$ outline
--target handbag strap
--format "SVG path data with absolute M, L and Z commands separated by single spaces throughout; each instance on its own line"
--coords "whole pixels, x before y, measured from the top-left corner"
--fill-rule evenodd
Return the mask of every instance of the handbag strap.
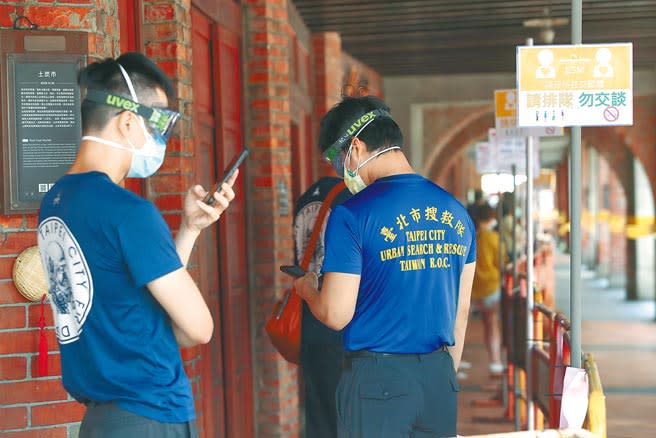
M 307 246 L 306 246 L 304 254 L 300 265 L 304 270 L 308 269 L 311 259 L 314 254 L 322 226 L 328 211 L 334 199 L 345 187 L 345 183 L 341 181 L 333 187 L 326 197 L 321 206 L 315 222 L 311 236 Z

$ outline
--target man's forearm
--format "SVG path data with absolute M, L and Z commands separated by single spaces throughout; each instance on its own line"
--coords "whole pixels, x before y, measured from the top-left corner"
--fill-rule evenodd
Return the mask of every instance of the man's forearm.
M 326 318 L 327 312 L 325 308 L 325 303 L 323 302 L 321 294 L 319 290 L 311 288 L 309 285 L 304 287 L 306 294 L 304 294 L 304 298 L 313 315 L 317 319 L 324 324 L 326 324 Z
M 187 266 L 188 262 L 196 240 L 200 232 L 190 230 L 185 226 L 183 222 L 179 230 L 175 240 L 176 249 L 179 256 L 183 264 Z
M 465 336 L 468 320 L 469 307 L 467 305 L 467 309 L 459 308 L 454 331 L 455 345 L 448 348 L 451 355 L 453 359 L 455 369 L 458 370 L 461 360 L 463 350 L 464 346 Z M 467 312 L 461 315 L 462 311 L 466 311 Z
M 199 344 L 193 341 L 172 321 L 172 326 L 175 337 L 177 342 L 180 347 L 185 348 L 191 348 Z

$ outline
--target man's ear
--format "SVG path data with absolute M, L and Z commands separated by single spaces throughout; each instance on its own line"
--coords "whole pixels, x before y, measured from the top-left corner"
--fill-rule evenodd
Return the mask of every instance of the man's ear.
M 129 111 L 122 111 L 118 116 L 116 120 L 117 125 L 117 129 L 121 136 L 128 138 L 134 133 L 134 130 L 137 126 L 137 116 Z
M 366 143 L 355 136 L 352 140 L 352 147 L 351 156 L 356 159 L 363 161 L 363 158 L 368 152 Z

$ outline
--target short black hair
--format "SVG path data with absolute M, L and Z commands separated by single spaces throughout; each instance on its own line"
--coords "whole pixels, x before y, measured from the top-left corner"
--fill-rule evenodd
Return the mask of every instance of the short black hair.
M 382 110 L 390 112 L 389 107 L 380 99 L 373 96 L 366 96 L 362 97 L 346 97 L 324 115 L 320 123 L 319 146 L 322 152 L 334 144 L 358 118 L 373 110 Z M 375 150 L 384 146 L 394 146 L 403 147 L 403 136 L 398 124 L 390 117 L 378 116 L 357 136 L 367 144 L 368 151 Z M 343 147 L 347 148 L 350 143 L 346 143 Z
M 77 79 L 78 84 L 81 88 L 104 91 L 132 99 L 130 91 L 120 70 L 119 64 L 124 68 L 133 84 L 134 89 L 139 101 L 147 105 L 153 100 L 155 89 L 160 88 L 165 92 L 169 101 L 173 100 L 174 92 L 171 81 L 157 65 L 143 54 L 135 52 L 127 52 L 115 59 L 109 58 L 91 64 L 80 70 Z M 85 100 L 83 100 L 81 107 L 82 128 L 83 132 L 102 130 L 111 119 L 117 115 L 117 109 L 110 106 Z
M 496 218 L 496 212 L 494 208 L 492 208 L 487 202 L 483 204 L 477 209 L 478 222 L 479 221 L 483 222 Z

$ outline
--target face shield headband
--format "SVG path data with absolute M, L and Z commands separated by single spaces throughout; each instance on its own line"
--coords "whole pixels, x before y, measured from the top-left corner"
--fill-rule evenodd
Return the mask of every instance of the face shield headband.
M 166 142 L 170 136 L 176 123 L 180 119 L 180 114 L 173 110 L 158 108 L 152 108 L 138 103 L 125 97 L 98 90 L 87 90 L 85 100 L 114 107 L 121 110 L 129 111 L 143 117 L 154 136 L 158 137 Z
M 342 155 L 352 138 L 356 137 L 363 129 L 377 118 L 382 117 L 392 118 L 391 114 L 387 111 L 378 109 L 370 111 L 356 119 L 345 132 L 342 136 L 341 136 L 330 146 L 323 152 L 324 159 L 330 163 L 336 171 L 340 174 L 343 172 L 343 159 Z

